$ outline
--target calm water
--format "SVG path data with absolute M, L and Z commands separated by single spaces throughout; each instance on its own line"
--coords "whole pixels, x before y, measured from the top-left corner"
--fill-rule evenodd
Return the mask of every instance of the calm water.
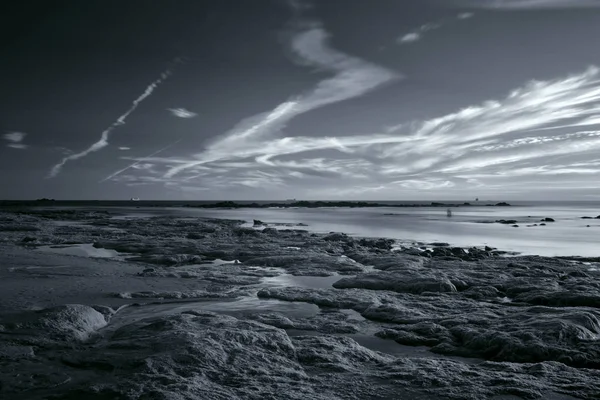
M 298 228 L 319 232 L 344 232 L 355 236 L 376 237 L 387 237 L 410 242 L 446 242 L 456 246 L 480 246 L 487 245 L 509 251 L 550 256 L 577 256 L 600 257 L 600 219 L 580 219 L 584 216 L 596 217 L 600 214 L 600 203 L 577 203 L 559 202 L 547 204 L 522 202 L 510 207 L 463 207 L 453 208 L 453 217 L 447 217 L 445 208 L 430 207 L 408 208 L 329 208 L 309 209 L 305 208 L 291 209 L 201 209 L 168 207 L 112 208 L 112 210 L 121 212 L 127 217 L 146 217 L 152 215 L 172 215 L 184 217 L 204 217 L 247 220 L 250 224 L 254 218 L 269 223 L 303 223 L 309 226 Z M 520 227 L 485 222 L 500 219 L 516 219 Z M 554 218 L 556 222 L 541 226 L 526 227 L 539 222 L 544 217 Z
M 209 217 L 246 220 L 259 219 L 265 222 L 283 222 L 303 223 L 309 226 L 300 228 L 320 232 L 338 231 L 358 236 L 377 237 L 387 237 L 408 241 L 432 242 L 436 241 L 445 242 L 458 246 L 476 246 L 489 245 L 504 250 L 551 256 L 563 255 L 600 256 L 600 219 L 581 219 L 582 216 L 600 216 L 600 207 L 591 207 L 587 204 L 558 204 L 547 206 L 476 207 L 453 208 L 453 217 L 448 218 L 444 208 L 365 208 L 355 209 L 345 208 L 311 209 L 244 209 L 222 210 L 190 209 L 165 209 L 161 212 Z M 495 223 L 482 223 L 486 221 L 494 221 L 499 219 L 514 219 L 519 221 L 519 228 Z M 555 218 L 556 222 L 541 226 L 526 227 L 538 222 L 545 217 Z

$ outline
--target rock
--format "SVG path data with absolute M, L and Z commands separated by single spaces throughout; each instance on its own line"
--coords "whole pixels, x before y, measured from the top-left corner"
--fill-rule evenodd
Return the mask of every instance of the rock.
M 494 205 L 498 206 L 502 206 L 506 207 L 507 206 L 512 206 L 508 203 L 504 202 L 501 202 Z
M 541 223 L 541 224 L 538 225 L 540 226 L 546 226 L 546 224 L 545 223 Z
M 429 246 L 438 247 L 449 247 L 450 245 L 449 243 L 443 242 L 433 242 L 428 244 Z
M 552 218 L 547 217 L 545 218 L 544 218 L 540 221 L 545 222 L 554 222 L 556 221 Z
M 585 216 L 581 217 L 581 219 L 593 219 L 593 217 L 588 216 Z
M 494 222 L 502 224 L 513 225 L 517 223 L 519 221 L 513 220 L 508 220 L 500 219 L 502 220 L 497 220 Z
M 68 304 L 35 311 L 24 312 L 21 316 L 22 321 L 9 327 L 3 332 L 24 337 L 31 336 L 32 340 L 31 344 L 44 343 L 50 341 L 64 341 L 68 342 L 75 341 L 84 341 L 88 339 L 98 330 L 107 325 L 107 317 L 92 307 L 78 304 Z M 35 336 L 43 331 L 42 337 Z
M 324 239 L 322 240 L 334 242 L 343 241 L 347 241 L 352 240 L 349 236 L 343 233 L 335 233 L 333 232 L 328 235 L 322 238 Z
M 381 272 L 374 274 L 364 274 L 351 278 L 344 278 L 334 283 L 332 287 L 340 289 L 355 288 L 375 290 L 388 290 L 401 293 L 409 293 L 420 294 L 424 292 L 457 292 L 456 288 L 448 279 L 441 277 L 412 277 L 400 272 Z
M 28 236 L 26 236 L 20 241 L 23 243 L 29 243 L 37 241 L 37 238 Z
M 265 223 L 259 220 L 254 219 L 253 222 L 253 226 L 264 226 L 265 224 Z
M 381 238 L 383 239 L 360 239 L 357 243 L 362 246 L 365 247 L 381 249 L 386 250 L 390 250 L 392 249 L 394 244 L 395 244 L 395 240 L 391 239 L 385 239 Z
M 511 226 L 513 227 L 519 227 L 519 225 L 515 225 L 517 224 L 513 225 Z

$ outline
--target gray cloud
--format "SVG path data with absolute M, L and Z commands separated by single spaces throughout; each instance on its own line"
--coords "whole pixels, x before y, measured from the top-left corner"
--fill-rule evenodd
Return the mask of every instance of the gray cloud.
M 483 8 L 501 10 L 536 9 L 544 9 L 578 8 L 600 7 L 600 2 L 596 0 L 467 0 L 462 2 L 461 4 L 476 8 Z
M 475 14 L 472 12 L 463 12 L 458 14 L 453 18 L 444 18 L 437 22 L 433 23 L 427 23 L 420 26 L 413 31 L 408 33 L 401 36 L 397 39 L 397 43 L 401 45 L 413 43 L 418 41 L 422 39 L 425 33 L 431 31 L 436 30 L 441 28 L 445 25 L 453 21 L 462 20 L 466 20 L 472 18 Z
M 399 74 L 382 67 L 337 51 L 329 46 L 327 32 L 319 26 L 312 26 L 307 29 L 299 32 L 292 39 L 291 48 L 304 64 L 319 67 L 334 73 L 333 77 L 323 80 L 306 93 L 295 96 L 277 106 L 272 110 L 249 118 L 239 123 L 235 128 L 212 143 L 204 154 L 199 154 L 196 160 L 170 169 L 165 176 L 172 177 L 185 170 L 204 163 L 218 160 L 260 141 L 277 133 L 290 121 L 297 116 L 327 105 L 358 97 L 383 85 L 400 78 Z
M 28 145 L 22 143 L 27 134 L 22 132 L 10 132 L 5 134 L 4 133 L 3 138 L 7 141 L 8 141 L 7 147 L 15 149 L 24 149 L 28 148 Z
M 67 162 L 80 159 L 91 153 L 99 151 L 109 145 L 109 141 L 108 140 L 113 130 L 120 126 L 125 124 L 128 117 L 131 114 L 136 110 L 140 103 L 150 96 L 159 85 L 171 75 L 170 69 L 167 69 L 159 78 L 146 87 L 145 91 L 137 98 L 133 102 L 130 108 L 106 129 L 102 132 L 99 140 L 83 151 L 66 156 L 58 163 L 52 167 L 48 175 L 49 178 L 56 177 Z
M 592 121 L 600 106 L 600 73 L 598 68 L 591 67 L 584 72 L 549 81 L 532 81 L 512 91 L 504 98 L 466 107 L 455 112 L 420 122 L 404 123 L 382 129 L 383 133 L 332 137 L 274 137 L 270 135 L 248 135 L 241 146 L 234 146 L 227 142 L 219 142 L 207 153 L 200 153 L 191 158 L 175 157 L 151 157 L 138 160 L 154 164 L 152 180 L 174 184 L 201 179 L 202 184 L 223 188 L 239 185 L 247 187 L 269 186 L 269 178 L 282 187 L 291 181 L 296 189 L 311 190 L 314 195 L 332 198 L 346 190 L 358 196 L 362 187 L 365 195 L 386 195 L 400 189 L 407 191 L 460 191 L 466 186 L 494 191 L 498 184 L 494 182 L 509 175 L 524 180 L 537 176 L 570 177 L 574 174 L 591 175 L 598 164 L 597 152 L 600 148 L 600 129 L 564 131 Z M 558 124 L 563 127 L 563 132 L 557 133 L 540 129 Z M 578 158 L 567 163 L 557 163 L 558 156 Z M 331 178 L 344 184 L 331 192 Z M 170 175 L 174 169 L 179 173 Z
M 196 117 L 198 114 L 188 110 L 184 108 L 171 108 L 167 109 L 172 115 L 176 117 L 181 118 L 187 119 Z
M 412 32 L 404 35 L 399 38 L 398 41 L 401 43 L 410 43 L 418 41 L 421 37 L 421 35 L 420 34 L 416 32 Z

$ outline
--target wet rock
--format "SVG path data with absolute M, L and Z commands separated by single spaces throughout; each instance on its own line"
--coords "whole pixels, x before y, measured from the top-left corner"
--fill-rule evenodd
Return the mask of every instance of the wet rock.
M 337 242 L 342 241 L 347 242 L 353 240 L 349 236 L 343 233 L 332 233 L 322 238 L 325 241 Z
M 392 239 L 363 239 L 365 238 L 358 240 L 357 244 L 364 247 L 380 249 L 385 250 L 391 250 L 396 241 Z
M 253 226 L 262 226 L 267 225 L 262 221 L 254 219 L 253 222 Z
M 51 341 L 74 341 L 78 342 L 87 340 L 98 330 L 107 325 L 107 316 L 100 312 L 89 306 L 77 304 L 69 304 L 45 309 L 38 311 L 23 312 L 18 317 L 17 322 L 7 324 L 3 324 L 5 328 L 3 332 L 12 335 L 16 337 L 17 335 L 27 342 L 31 340 L 30 344 L 36 344 Z M 44 336 L 38 338 L 38 336 L 42 331 Z
M 443 242 L 433 242 L 428 244 L 429 246 L 438 247 L 449 247 L 450 245 L 449 243 Z
M 540 221 L 545 222 L 554 222 L 556 221 L 552 218 L 547 217 L 545 218 L 544 218 Z
M 513 225 L 515 224 L 519 221 L 515 220 L 507 220 L 501 219 L 494 222 L 502 224 Z
M 376 290 L 388 290 L 401 293 L 409 293 L 420 294 L 424 292 L 457 292 L 456 288 L 447 278 L 439 277 L 410 277 L 402 273 L 388 272 L 380 272 L 373 274 L 364 274 L 349 278 L 344 278 L 334 283 L 333 287 L 340 289 L 354 288 Z
M 357 321 L 350 321 L 347 314 L 339 312 L 324 312 L 308 318 L 290 318 L 278 313 L 259 314 L 252 317 L 262 323 L 284 329 L 291 329 L 314 332 L 319 332 L 329 334 L 350 334 L 359 332 L 359 327 Z

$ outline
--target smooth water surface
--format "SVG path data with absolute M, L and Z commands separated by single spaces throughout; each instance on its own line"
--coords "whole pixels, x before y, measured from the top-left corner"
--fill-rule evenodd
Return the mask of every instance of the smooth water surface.
M 304 229 L 315 232 L 342 232 L 359 237 L 386 237 L 409 242 L 446 242 L 454 246 L 466 247 L 487 245 L 508 251 L 549 256 L 573 256 L 600 257 L 600 219 L 582 219 L 583 216 L 595 217 L 600 215 L 600 203 L 576 202 L 537 203 L 531 202 L 509 207 L 468 206 L 452 208 L 453 216 L 448 218 L 444 207 L 421 207 L 411 208 L 385 207 L 363 208 L 265 208 L 211 209 L 174 207 L 112 207 L 103 208 L 121 214 L 118 218 L 134 218 L 154 216 L 178 216 L 184 218 L 197 217 L 245 220 L 250 226 L 254 218 L 268 223 L 280 223 L 308 224 L 294 228 L 282 226 L 272 226 L 279 229 Z M 518 221 L 519 228 L 492 222 L 501 219 L 513 219 Z M 551 217 L 557 221 L 540 227 L 541 218 Z M 526 226 L 535 224 L 539 226 Z
M 173 215 L 244 220 L 248 222 L 258 219 L 267 223 L 303 223 L 309 226 L 298 228 L 318 232 L 343 232 L 360 237 L 385 237 L 414 242 L 447 242 L 454 246 L 466 247 L 487 245 L 508 251 L 549 256 L 582 256 L 593 257 L 600 256 L 600 219 L 582 219 L 583 216 L 595 217 L 600 215 L 600 207 L 593 207 L 589 203 L 570 204 L 514 206 L 510 207 L 454 207 L 452 217 L 447 217 L 445 208 L 435 207 L 403 208 L 295 208 L 255 209 L 251 208 L 231 209 L 211 209 L 177 208 L 126 210 L 132 216 L 138 213 L 160 215 Z M 501 219 L 513 219 L 518 221 L 519 228 L 492 222 Z M 540 226 L 541 218 L 552 217 L 556 222 Z M 539 226 L 526 226 L 535 224 Z

